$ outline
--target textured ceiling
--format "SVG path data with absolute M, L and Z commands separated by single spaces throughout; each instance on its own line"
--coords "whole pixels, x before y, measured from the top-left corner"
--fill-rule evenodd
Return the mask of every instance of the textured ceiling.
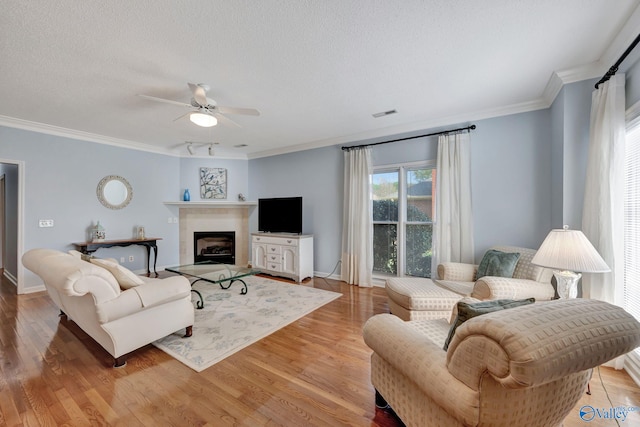
M 0 18 L 0 124 L 70 135 L 79 138 L 185 155 L 184 141 L 218 141 L 218 154 L 228 157 L 255 157 L 392 135 L 548 106 L 558 90 L 554 78 L 567 82 L 602 75 L 637 34 L 640 0 L 483 0 L 385 0 L 237 0 L 191 1 L 183 0 L 41 1 L 3 0 Z M 200 129 L 185 118 L 173 120 L 189 110 L 180 106 L 153 102 L 135 95 L 144 94 L 188 103 L 191 95 L 186 82 L 205 83 L 211 87 L 208 96 L 224 106 L 258 108 L 262 116 L 228 116 L 242 127 L 218 126 Z M 396 108 L 397 114 L 375 119 L 371 114 Z

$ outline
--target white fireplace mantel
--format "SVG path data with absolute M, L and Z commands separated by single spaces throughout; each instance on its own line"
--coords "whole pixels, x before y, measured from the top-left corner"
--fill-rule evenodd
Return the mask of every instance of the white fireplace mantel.
M 186 201 L 178 201 L 176 202 L 162 202 L 168 206 L 177 206 L 180 208 L 248 208 L 253 207 L 258 205 L 258 203 L 254 201 Z
M 258 202 L 244 201 L 188 201 L 164 202 L 166 207 L 179 207 L 180 265 L 190 264 L 194 263 L 194 231 L 234 231 L 236 235 L 236 265 L 247 265 L 249 258 L 249 217 L 253 208 L 258 206 Z

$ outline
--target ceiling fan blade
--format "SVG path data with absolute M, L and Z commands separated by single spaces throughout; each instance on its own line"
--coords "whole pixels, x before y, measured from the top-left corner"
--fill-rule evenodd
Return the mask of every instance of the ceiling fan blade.
M 191 114 L 193 112 L 188 112 L 184 114 L 183 114 L 172 121 L 174 121 L 174 122 L 179 120 Z
M 206 91 L 202 86 L 191 83 L 187 83 L 192 92 L 195 100 L 200 106 L 204 106 L 208 105 L 208 101 L 206 97 Z
M 148 95 L 138 94 L 138 96 L 153 101 L 167 103 L 181 106 L 186 107 L 192 108 L 192 105 L 190 104 L 185 103 L 177 101 L 169 100 L 167 99 L 150 96 Z
M 218 120 L 227 125 L 235 126 L 236 127 L 241 128 L 241 126 L 237 123 L 221 114 L 217 112 L 213 114 Z
M 218 106 L 216 107 L 221 113 L 226 114 L 233 114 L 244 115 L 259 116 L 260 112 L 256 109 L 250 108 L 242 108 L 230 107 Z

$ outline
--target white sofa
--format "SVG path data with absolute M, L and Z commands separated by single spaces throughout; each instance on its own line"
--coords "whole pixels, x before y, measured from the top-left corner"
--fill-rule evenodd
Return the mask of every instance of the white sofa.
M 194 309 L 191 300 L 191 289 L 189 281 L 181 275 L 160 279 L 138 277 L 142 283 L 123 290 L 115 276 L 109 270 L 70 254 L 50 249 L 31 249 L 22 256 L 23 265 L 42 279 L 51 298 L 63 313 L 102 346 L 115 360 L 114 367 L 123 366 L 126 361 L 125 356 L 130 352 L 186 327 L 185 337 L 191 336 L 192 326 L 194 322 Z

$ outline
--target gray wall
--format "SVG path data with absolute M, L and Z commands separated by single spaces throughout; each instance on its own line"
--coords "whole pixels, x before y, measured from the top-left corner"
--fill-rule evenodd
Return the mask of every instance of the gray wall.
M 179 162 L 180 172 L 180 181 L 181 185 L 178 194 L 173 195 L 172 200 L 182 200 L 184 189 L 188 187 L 191 197 L 191 201 L 201 201 L 200 192 L 200 168 L 204 167 L 209 168 L 223 168 L 227 169 L 227 197 L 226 201 L 237 201 L 239 192 L 247 196 L 248 188 L 248 160 L 241 160 L 210 158 L 189 158 L 181 158 Z M 211 199 L 206 200 L 211 202 Z
M 180 158 L 11 128 L 0 127 L 0 158 L 25 162 L 24 250 L 40 247 L 52 248 L 65 251 L 73 248 L 72 243 L 84 241 L 88 238 L 91 227 L 98 221 L 106 228 L 107 240 L 134 237 L 137 226 L 145 226 L 146 236 L 162 238 L 158 243 L 158 267 L 179 264 L 179 226 L 167 219 L 180 216 L 178 208 L 165 206 L 163 201 L 181 201 L 184 188 L 190 188 L 192 202 L 201 200 L 199 193 L 199 171 L 201 167 L 218 167 L 227 169 L 227 201 L 237 201 L 239 193 L 248 194 L 248 161 L 205 157 L 193 158 Z M 129 181 L 133 189 L 133 200 L 122 210 L 110 210 L 101 205 L 96 196 L 97 183 L 106 175 L 121 175 Z M 133 247 L 100 249 L 97 255 L 103 257 L 125 258 L 124 265 L 137 272 L 146 269 L 146 251 L 140 246 Z M 16 199 L 14 214 L 7 214 L 8 221 L 17 216 L 17 167 L 13 166 L 14 173 L 7 176 L 7 195 L 10 200 Z M 7 270 L 17 278 L 18 255 L 16 248 L 7 253 Z M 27 292 L 29 287 L 40 285 L 40 280 L 29 271 L 25 271 L 24 287 Z M 11 226 L 8 236 L 11 245 L 17 248 L 17 229 Z M 39 219 L 54 219 L 54 228 L 39 228 Z M 134 262 L 128 262 L 130 254 L 134 256 Z
M 253 160 L 249 161 L 249 194 L 252 201 L 260 198 L 303 196 L 303 234 L 314 234 L 314 270 L 328 273 L 332 271 L 340 259 L 341 249 L 343 182 L 343 154 L 338 146 L 328 147 Z M 257 231 L 257 209 L 251 213 L 251 231 Z
M 633 64 L 632 64 L 626 72 L 626 80 L 625 84 L 626 94 L 626 107 L 628 108 L 632 106 L 636 103 L 640 101 L 640 58 Z M 636 47 L 636 51 L 640 51 L 640 47 Z
M 547 110 L 477 121 L 478 128 L 471 135 L 471 155 L 476 254 L 479 258 L 490 245 L 504 243 L 535 247 L 539 245 L 550 228 L 550 114 Z M 253 198 L 302 195 L 304 199 L 304 233 L 314 233 L 314 267 L 317 272 L 331 273 L 340 257 L 343 200 L 342 195 L 343 156 L 339 147 L 328 147 L 285 155 L 251 160 L 249 164 L 250 193 Z M 438 137 L 428 137 L 377 146 L 373 146 L 373 162 L 376 166 L 436 159 Z M 252 226 L 254 231 L 258 228 L 254 219 Z M 354 141 L 353 146 L 364 141 Z
M 304 196 L 304 232 L 315 234 L 315 271 L 331 273 L 340 257 L 343 195 L 343 153 L 338 146 L 328 147 L 247 161 L 210 158 L 180 158 L 133 150 L 12 128 L 0 127 L 0 158 L 25 162 L 24 250 L 42 246 L 68 251 L 72 242 L 84 240 L 90 227 L 98 220 L 107 228 L 107 237 L 118 238 L 133 236 L 135 226 L 144 225 L 148 236 L 160 237 L 158 266 L 171 265 L 179 262 L 178 224 L 168 224 L 167 218 L 179 216 L 177 208 L 164 206 L 163 202 L 180 200 L 185 187 L 191 189 L 192 200 L 199 200 L 199 167 L 223 167 L 227 169 L 228 201 L 237 200 L 237 193 L 244 193 L 249 200 L 280 196 Z M 471 135 L 471 156 L 476 255 L 478 260 L 489 246 L 500 242 L 537 248 L 550 229 L 566 223 L 577 228 L 581 221 L 591 94 L 594 80 L 566 85 L 549 109 L 477 121 L 478 128 Z M 436 159 L 437 138 L 431 137 L 377 146 L 373 149 L 374 165 L 383 165 Z M 105 208 L 98 202 L 95 192 L 100 178 L 111 174 L 122 175 L 130 181 L 134 190 L 133 202 L 123 210 L 113 211 Z M 135 261 L 124 265 L 134 270 L 143 270 L 145 255 L 142 247 L 104 249 L 100 256 L 127 257 L 134 254 Z M 627 69 L 627 106 L 640 101 L 640 65 L 636 64 Z M 19 254 L 8 255 L 8 270 L 15 276 Z M 27 271 L 25 275 L 25 287 L 38 285 L 40 281 Z M 38 219 L 54 219 L 54 228 L 38 228 Z M 251 231 L 257 231 L 257 210 L 253 209 L 250 218 Z M 376 141 L 353 141 L 353 144 Z
M 475 252 L 478 261 L 489 246 L 497 244 L 507 244 L 533 248 L 537 248 L 549 231 L 551 216 L 551 197 L 550 193 L 551 177 L 551 116 L 549 110 L 541 110 L 532 112 L 479 121 L 478 128 L 472 135 L 472 150 L 471 154 Z
M 161 202 L 176 199 L 180 186 L 179 162 L 177 158 L 11 128 L 0 127 L 0 158 L 25 161 L 24 250 L 40 247 L 68 250 L 73 248 L 71 243 L 86 240 L 90 228 L 99 220 L 106 227 L 107 238 L 122 238 L 133 237 L 135 228 L 140 225 L 145 226 L 147 236 L 163 238 L 159 245 L 158 265 L 176 264 L 178 260 L 178 224 L 168 224 L 167 220 L 173 213 Z M 96 185 L 105 175 L 121 175 L 129 181 L 133 188 L 133 199 L 127 207 L 121 210 L 110 210 L 101 205 L 96 196 Z M 141 270 L 145 265 L 146 254 L 142 247 L 100 249 L 100 256 L 126 257 L 125 265 L 134 270 Z M 40 280 L 26 270 L 24 284 L 26 288 L 40 284 Z M 51 228 L 38 228 L 38 219 L 53 219 L 55 225 Z M 134 263 L 128 263 L 128 255 L 134 255 Z
M 584 185 L 588 151 L 591 96 L 598 78 L 566 85 L 563 87 L 550 109 L 552 118 L 551 177 L 551 228 L 561 228 L 565 224 L 574 229 L 581 229 L 584 194 Z

